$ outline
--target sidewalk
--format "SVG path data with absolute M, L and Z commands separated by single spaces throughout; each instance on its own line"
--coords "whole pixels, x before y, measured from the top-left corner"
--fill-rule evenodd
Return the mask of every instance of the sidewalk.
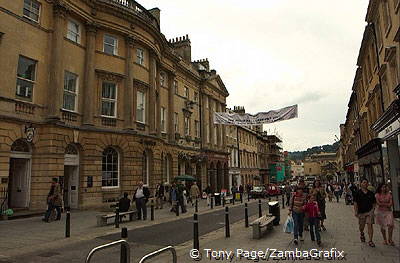
M 97 237 L 120 232 L 120 228 L 125 227 L 129 230 L 142 227 L 171 221 L 184 218 L 192 217 L 195 209 L 190 203 L 187 207 L 187 213 L 181 214 L 177 217 L 175 213 L 170 212 L 170 205 L 166 204 L 163 209 L 155 210 L 155 221 L 150 221 L 150 203 L 148 203 L 147 221 L 124 221 L 118 230 L 113 224 L 102 227 L 96 227 L 96 215 L 108 214 L 104 212 L 94 211 L 71 211 L 71 238 L 65 238 L 65 214 L 62 215 L 62 220 L 49 223 L 42 222 L 42 217 L 37 217 L 12 220 L 0 221 L 0 259 L 22 254 L 33 252 L 37 250 L 60 247 L 84 240 L 90 240 Z M 201 214 L 223 209 L 221 205 L 213 209 L 208 208 L 205 200 L 200 200 L 198 204 L 199 215 Z M 235 205 L 240 205 L 240 202 L 235 202 Z M 257 200 L 252 200 L 249 202 L 254 202 Z
M 259 240 L 252 239 L 252 228 L 244 228 L 244 221 L 239 222 L 231 226 L 231 238 L 225 238 L 225 229 L 222 228 L 212 233 L 202 236 L 200 240 L 200 250 L 203 258 L 197 262 L 250 262 L 277 261 L 276 259 L 263 260 L 261 257 L 258 261 L 254 258 L 252 259 L 240 258 L 226 259 L 207 258 L 207 254 L 205 249 L 211 249 L 215 251 L 230 251 L 237 252 L 237 248 L 250 251 L 264 251 L 268 248 L 285 251 L 298 249 L 309 251 L 314 248 L 321 250 L 330 250 L 335 247 L 338 251 L 344 251 L 345 257 L 345 262 L 371 262 L 398 263 L 400 256 L 400 250 L 399 246 L 400 242 L 399 224 L 396 220 L 393 237 L 396 247 L 382 245 L 383 241 L 378 224 L 374 228 L 374 241 L 377 247 L 371 248 L 365 243 L 361 243 L 359 239 L 358 222 L 353 213 L 353 207 L 345 205 L 343 199 L 338 203 L 327 203 L 326 213 L 328 218 L 325 224 L 327 231 L 321 233 L 321 237 L 323 244 L 320 249 L 315 242 L 311 242 L 309 232 L 304 232 L 305 242 L 300 242 L 296 247 L 292 242 L 293 238 L 292 234 L 287 234 L 282 231 L 283 223 L 286 219 L 288 211 L 287 209 L 281 210 L 281 221 L 279 226 L 275 226 L 273 230 L 267 233 Z M 176 247 L 178 255 L 178 262 L 195 262 L 190 258 L 189 253 L 193 246 L 193 242 L 188 242 Z M 160 260 L 161 256 L 156 262 L 163 263 L 167 262 L 166 259 Z

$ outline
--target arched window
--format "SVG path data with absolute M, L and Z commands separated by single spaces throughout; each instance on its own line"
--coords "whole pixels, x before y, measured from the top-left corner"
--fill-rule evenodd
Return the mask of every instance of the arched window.
M 149 154 L 145 151 L 143 152 L 142 161 L 142 180 L 144 184 L 148 186 L 149 184 Z
M 14 152 L 24 152 L 28 153 L 30 152 L 30 148 L 27 142 L 23 139 L 17 139 L 11 146 L 11 151 Z
M 119 156 L 118 152 L 114 149 L 110 147 L 108 147 L 103 151 L 102 160 L 102 186 L 105 187 L 118 187 L 119 185 Z

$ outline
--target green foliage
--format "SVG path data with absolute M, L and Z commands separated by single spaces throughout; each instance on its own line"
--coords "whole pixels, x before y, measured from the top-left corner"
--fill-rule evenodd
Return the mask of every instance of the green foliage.
M 332 144 L 328 144 L 320 146 L 315 146 L 311 148 L 309 148 L 305 151 L 301 151 L 289 152 L 289 159 L 292 160 L 303 160 L 308 156 L 315 153 L 328 152 L 328 153 L 332 152 L 336 152 L 339 146 L 339 142 L 336 142 Z

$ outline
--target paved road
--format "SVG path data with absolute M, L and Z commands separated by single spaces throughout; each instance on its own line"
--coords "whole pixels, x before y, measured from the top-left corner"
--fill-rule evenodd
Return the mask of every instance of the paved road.
M 165 223 L 158 224 L 146 227 L 130 230 L 128 236 L 128 240 L 131 246 L 134 262 L 138 262 L 141 257 L 147 253 L 168 245 L 177 245 L 189 241 L 193 238 L 193 226 L 192 219 L 187 218 Z M 111 234 L 93 240 L 80 242 L 76 244 L 64 247 L 56 251 L 42 251 L 31 254 L 19 256 L 15 258 L 4 260 L 0 259 L 0 263 L 8 262 L 83 262 L 88 252 L 94 247 L 120 238 L 118 234 Z M 200 236 L 224 227 L 225 212 L 221 210 L 205 214 L 199 216 L 199 226 Z M 115 262 L 119 262 L 119 249 L 115 248 L 100 253 L 94 257 L 92 262 L 105 262 L 110 263 Z M 234 207 L 230 207 L 230 222 L 234 223 L 244 218 L 244 205 Z M 253 215 L 258 214 L 258 206 L 256 202 L 249 204 L 249 215 Z M 263 204 L 263 214 L 266 210 L 266 203 Z

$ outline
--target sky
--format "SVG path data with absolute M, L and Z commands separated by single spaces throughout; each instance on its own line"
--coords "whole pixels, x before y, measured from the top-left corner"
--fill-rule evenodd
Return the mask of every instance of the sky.
M 254 114 L 258 112 L 276 109 L 295 104 L 299 106 L 299 118 L 272 124 L 264 125 L 264 129 L 272 133 L 278 133 L 283 139 L 283 148 L 288 151 L 305 150 L 309 147 L 333 143 L 336 136 L 340 137 L 339 124 L 344 122 L 356 69 L 356 63 L 365 25 L 365 17 L 369 0 L 250 0 L 246 1 L 230 0 L 138 0 L 147 10 L 157 6 L 161 11 L 161 31 L 167 39 L 189 35 L 192 51 L 192 60 L 208 58 L 211 68 L 216 70 L 221 77 L 230 94 L 227 100 L 228 107 L 245 106 L 246 112 Z

